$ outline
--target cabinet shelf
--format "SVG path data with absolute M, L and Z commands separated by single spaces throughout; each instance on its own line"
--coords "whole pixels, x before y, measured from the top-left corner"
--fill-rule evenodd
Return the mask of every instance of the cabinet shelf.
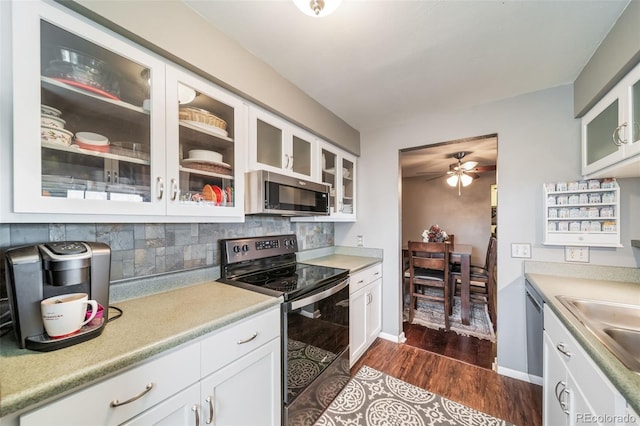
M 122 155 L 110 152 L 102 152 L 89 150 L 81 148 L 77 145 L 73 145 L 67 146 L 49 142 L 41 142 L 43 148 L 89 156 L 122 161 L 130 163 L 145 165 L 149 165 L 150 163 L 149 159 L 131 157 L 131 156 Z M 126 151 L 124 149 L 114 148 L 122 151 Z
M 129 103 L 118 100 L 111 99 L 95 94 L 74 87 L 46 76 L 41 76 L 42 88 L 66 99 L 73 104 L 80 104 L 87 103 L 88 100 L 96 100 L 99 102 L 94 102 L 92 108 L 99 108 L 94 112 L 102 113 L 113 116 L 119 112 L 113 106 L 119 106 L 122 111 L 130 111 L 141 114 L 149 115 L 149 112 L 144 109 L 140 106 L 133 105 Z M 102 104 L 102 108 L 98 107 Z
M 227 136 L 217 133 L 187 122 L 180 120 L 179 125 L 183 128 L 189 129 L 188 136 L 192 139 L 196 138 L 200 140 L 205 142 L 210 141 L 210 138 L 213 137 L 217 139 L 231 143 L 234 143 L 233 139 Z
M 204 176 L 215 177 L 225 179 L 233 180 L 235 176 L 231 175 L 228 175 L 212 172 L 189 168 L 182 166 L 179 167 L 180 172 L 184 172 L 192 174 L 196 174 Z

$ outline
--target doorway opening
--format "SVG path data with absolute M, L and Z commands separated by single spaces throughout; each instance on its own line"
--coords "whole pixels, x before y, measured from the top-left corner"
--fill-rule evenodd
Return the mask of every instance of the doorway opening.
M 401 181 L 401 229 L 403 256 L 402 271 L 403 295 L 402 299 L 403 327 L 407 344 L 489 369 L 493 368 L 497 344 L 497 290 L 494 279 L 488 279 L 483 292 L 482 285 L 474 280 L 474 274 L 467 284 L 471 291 L 467 310 L 462 299 L 461 280 L 453 280 L 450 288 L 455 292 L 453 313 L 450 317 L 451 329 L 444 332 L 442 304 L 419 304 L 412 322 L 408 321 L 408 308 L 410 301 L 407 247 L 409 241 L 422 241 L 424 231 L 435 225 L 451 236 L 453 251 L 464 252 L 466 256 L 470 256 L 471 272 L 483 272 L 475 267 L 488 269 L 489 251 L 491 237 L 497 238 L 497 133 L 481 136 L 404 149 L 399 152 Z M 468 312 L 468 325 L 463 322 L 464 312 Z M 486 274 L 495 273 L 498 268 L 492 267 Z

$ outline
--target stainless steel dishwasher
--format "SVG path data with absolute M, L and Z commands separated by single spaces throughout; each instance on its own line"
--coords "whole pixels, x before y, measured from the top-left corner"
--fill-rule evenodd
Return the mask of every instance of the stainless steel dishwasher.
M 526 305 L 526 318 L 527 348 L 527 358 L 528 374 L 533 376 L 542 377 L 543 367 L 543 329 L 544 325 L 543 312 L 544 300 L 533 286 L 525 279 Z

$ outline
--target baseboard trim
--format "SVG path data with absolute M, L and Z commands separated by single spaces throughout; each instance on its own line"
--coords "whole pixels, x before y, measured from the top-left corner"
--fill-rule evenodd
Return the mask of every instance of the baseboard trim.
M 542 378 L 537 376 L 532 375 L 520 371 L 498 366 L 497 370 L 498 374 L 513 378 L 524 381 L 530 383 L 542 386 L 543 382 Z
M 380 332 L 377 336 L 381 338 L 395 343 L 403 343 L 407 340 L 406 339 L 404 332 L 403 332 L 399 335 L 398 336 L 383 332 Z

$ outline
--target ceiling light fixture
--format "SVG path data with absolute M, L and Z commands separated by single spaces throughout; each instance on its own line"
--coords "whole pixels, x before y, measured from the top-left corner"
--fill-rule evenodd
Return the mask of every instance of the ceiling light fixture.
M 328 15 L 335 11 L 339 6 L 342 0 L 293 0 L 293 2 L 300 11 L 309 16 L 316 17 L 323 17 Z
M 461 196 L 461 188 L 462 186 L 466 187 L 472 183 L 473 179 L 467 172 L 471 171 L 479 164 L 474 161 L 469 161 L 462 164 L 461 160 L 466 154 L 466 152 L 460 152 L 453 155 L 458 161 L 457 165 L 453 169 L 452 171 L 448 172 L 449 176 L 446 181 L 448 185 L 454 187 L 458 186 L 458 195 Z

